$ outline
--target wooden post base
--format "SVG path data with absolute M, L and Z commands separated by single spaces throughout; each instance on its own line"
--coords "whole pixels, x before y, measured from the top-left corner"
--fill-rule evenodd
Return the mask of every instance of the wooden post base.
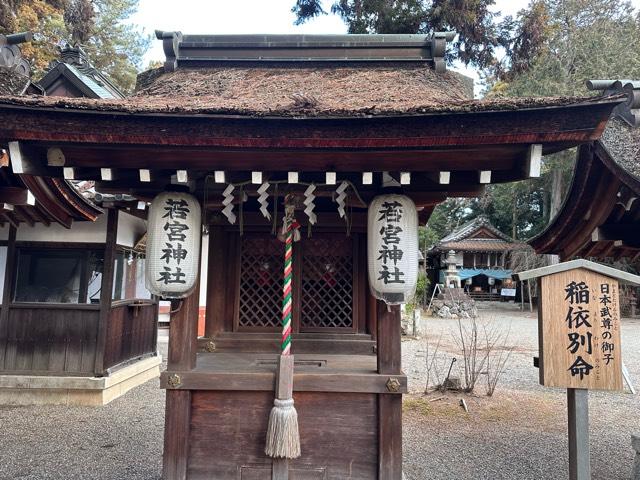
M 588 397 L 589 391 L 585 389 L 575 389 L 569 388 L 567 391 L 568 415 L 568 434 L 569 456 L 569 476 L 570 480 L 591 480 L 590 464 L 589 433 Z

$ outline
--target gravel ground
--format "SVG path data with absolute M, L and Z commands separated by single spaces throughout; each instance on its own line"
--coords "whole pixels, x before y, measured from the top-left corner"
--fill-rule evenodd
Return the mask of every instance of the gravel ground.
M 516 479 L 567 479 L 566 408 L 564 391 L 539 387 L 536 369 L 532 367 L 532 358 L 537 352 L 537 324 L 534 314 L 510 310 L 482 311 L 481 315 L 511 334 L 509 343 L 518 346 L 493 398 L 484 396 L 484 379 L 477 388 L 477 396 L 464 396 L 469 407 L 468 414 L 458 405 L 460 395 L 423 394 L 425 379 L 425 339 L 403 340 L 403 366 L 410 379 L 411 394 L 405 398 L 404 434 L 404 465 L 407 480 Z M 152 380 L 102 408 L 76 407 L 0 407 L 0 480 L 156 480 L 160 478 L 164 411 L 164 392 L 158 388 L 158 381 Z M 590 398 L 592 470 L 594 480 L 628 479 L 633 459 L 629 434 L 640 432 L 639 397 L 628 394 L 592 393 Z M 640 385 L 640 320 L 623 320 L 623 338 L 624 358 L 632 378 Z M 441 375 L 445 375 L 451 356 L 457 354 L 450 333 L 455 324 L 451 320 L 429 319 L 429 343 L 436 342 L 442 332 L 439 360 Z M 160 353 L 166 354 L 166 334 L 160 334 Z
M 0 407 L 0 480 L 159 480 L 161 476 L 164 422 L 164 391 L 160 390 L 158 380 L 150 380 L 103 407 L 73 407 L 59 406 L 37 407 Z M 159 337 L 159 347 L 164 360 L 167 350 L 166 331 L 161 331 Z
M 450 334 L 457 324 L 453 320 L 428 319 L 429 339 L 403 340 L 403 367 L 409 378 L 411 395 L 405 397 L 404 436 L 404 467 L 407 480 L 448 479 L 568 479 L 566 415 L 566 390 L 541 387 L 538 382 L 538 370 L 532 366 L 532 357 L 537 354 L 537 314 L 506 310 L 480 311 L 482 321 L 491 323 L 510 335 L 508 344 L 516 347 L 494 396 L 486 398 L 486 376 L 481 379 L 474 396 L 450 394 L 444 396 L 438 393 L 423 394 L 426 380 L 425 351 L 428 340 L 432 353 L 439 338 L 441 343 L 436 363 L 442 377 L 446 376 L 452 355 L 458 357 L 451 376 L 460 376 L 459 364 L 461 359 Z M 633 451 L 630 445 L 630 435 L 640 433 L 640 397 L 625 393 L 592 392 L 590 396 L 590 419 L 592 479 L 597 480 L 629 479 L 633 461 Z M 622 328 L 624 361 L 636 386 L 640 387 L 640 320 L 623 319 Z M 465 398 L 470 409 L 467 414 L 459 405 L 460 398 Z

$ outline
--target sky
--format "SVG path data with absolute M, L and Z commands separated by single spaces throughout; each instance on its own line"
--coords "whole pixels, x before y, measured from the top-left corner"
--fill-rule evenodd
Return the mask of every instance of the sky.
M 294 15 L 290 12 L 295 0 L 179 0 L 140 0 L 137 13 L 131 18 L 131 22 L 140 26 L 148 34 L 153 34 L 154 30 L 180 31 L 189 34 L 245 34 L 249 33 L 334 34 L 346 33 L 346 26 L 337 15 L 325 15 L 299 26 L 294 25 Z M 506 15 L 514 15 L 528 4 L 530 0 L 495 0 L 494 10 Z M 164 60 L 161 42 L 154 37 L 151 48 L 144 57 L 144 67 L 152 60 Z M 456 69 L 478 81 L 478 74 L 473 70 L 458 66 Z M 640 0 L 633 0 L 635 6 L 640 9 Z M 327 10 L 333 1 L 325 0 Z

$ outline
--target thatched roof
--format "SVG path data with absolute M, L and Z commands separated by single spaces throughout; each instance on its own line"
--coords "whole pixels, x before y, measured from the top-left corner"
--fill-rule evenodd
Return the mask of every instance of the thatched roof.
M 640 181 L 640 128 L 634 128 L 618 118 L 612 118 L 608 123 L 602 135 L 601 141 L 611 155 L 611 158 L 620 166 Z
M 15 69 L 4 67 L 0 67 L 0 95 L 22 95 L 26 90 L 30 84 L 30 78 L 15 71 Z
M 551 107 L 561 107 L 603 101 L 592 97 L 530 97 L 477 100 L 470 99 L 465 89 L 464 81 L 454 73 L 438 74 L 438 79 L 429 79 L 432 72 L 424 70 L 397 70 L 369 71 L 345 69 L 293 71 L 289 69 L 279 71 L 256 69 L 238 69 L 232 68 L 205 72 L 180 70 L 162 75 L 154 82 L 146 85 L 133 96 L 123 99 L 98 99 L 51 97 L 0 97 L 0 105 L 9 105 L 122 113 L 194 115 L 232 115 L 258 117 L 356 117 L 504 111 Z
M 171 99 L 177 97 L 191 100 L 191 104 L 245 111 L 264 112 L 304 109 L 328 112 L 349 111 L 403 111 L 422 106 L 463 101 L 473 99 L 473 86 L 471 80 L 455 72 L 438 73 L 423 66 L 387 66 L 383 67 L 325 67 L 305 68 L 225 67 L 187 70 L 183 68 L 173 72 L 152 71 L 140 76 L 135 97 L 157 102 L 162 98 Z

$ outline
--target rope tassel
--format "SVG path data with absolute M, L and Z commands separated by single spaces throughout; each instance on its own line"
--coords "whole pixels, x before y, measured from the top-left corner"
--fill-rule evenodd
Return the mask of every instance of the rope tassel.
M 282 315 L 282 330 L 281 353 L 279 357 L 278 365 L 275 400 L 270 415 L 266 441 L 265 454 L 273 458 L 285 458 L 292 459 L 300 456 L 300 442 L 297 413 L 295 408 L 292 394 L 293 390 L 293 380 L 294 358 L 291 354 L 292 287 L 292 261 L 294 236 L 299 226 L 293 217 L 294 208 L 285 197 L 285 215 L 283 229 L 285 236 L 285 252 Z

